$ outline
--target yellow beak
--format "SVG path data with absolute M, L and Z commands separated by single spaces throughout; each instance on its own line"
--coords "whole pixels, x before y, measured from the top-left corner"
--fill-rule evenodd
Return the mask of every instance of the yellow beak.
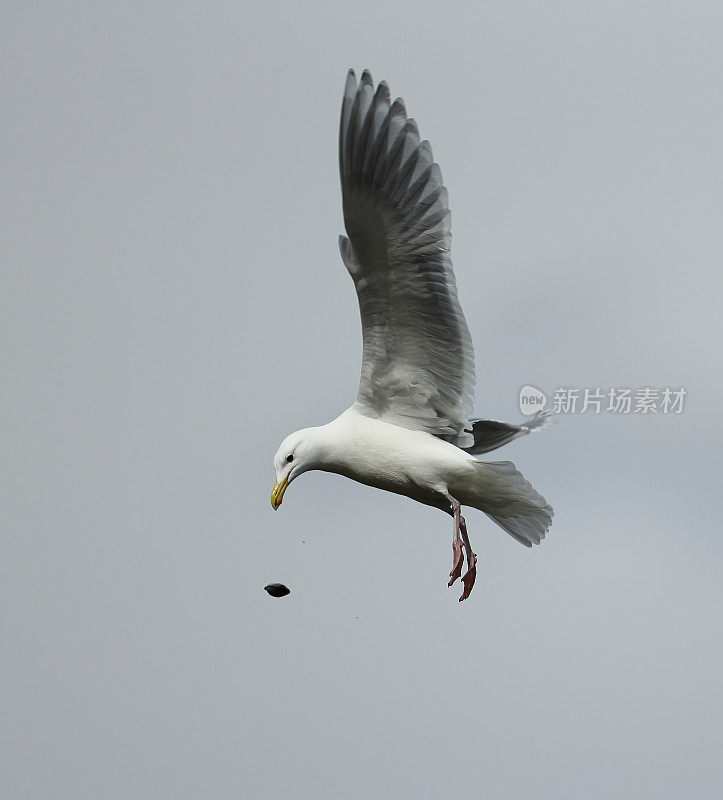
M 287 474 L 281 482 L 276 482 L 271 494 L 271 504 L 275 511 L 281 505 L 283 497 L 289 482 L 289 474 Z

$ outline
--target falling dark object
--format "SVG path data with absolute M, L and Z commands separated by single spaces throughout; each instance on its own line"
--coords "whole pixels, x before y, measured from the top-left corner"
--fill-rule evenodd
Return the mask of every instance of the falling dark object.
M 279 583 L 272 583 L 265 586 L 264 588 L 270 596 L 279 598 L 290 594 L 290 589 L 283 584 Z

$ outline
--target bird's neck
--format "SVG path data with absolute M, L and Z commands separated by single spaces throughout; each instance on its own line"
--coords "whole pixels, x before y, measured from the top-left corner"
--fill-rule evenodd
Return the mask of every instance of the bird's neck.
M 308 435 L 314 446 L 314 464 L 312 468 L 347 475 L 349 474 L 350 462 L 353 458 L 355 435 L 355 427 L 348 411 L 325 425 L 319 426 L 308 430 Z

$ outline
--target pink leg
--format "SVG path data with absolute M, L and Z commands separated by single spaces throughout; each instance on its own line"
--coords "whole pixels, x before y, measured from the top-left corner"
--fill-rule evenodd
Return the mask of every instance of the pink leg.
M 452 501 L 452 506 L 454 521 L 452 545 L 453 551 L 453 568 L 450 574 L 450 578 L 448 586 L 452 586 L 455 581 L 461 577 L 463 558 L 462 540 L 460 536 L 460 523 L 462 519 L 460 511 L 460 504 L 456 501 Z
M 469 597 L 476 579 L 476 556 L 472 551 L 467 532 L 466 522 L 461 513 L 461 504 L 449 495 L 450 505 L 454 520 L 452 545 L 453 549 L 453 567 L 448 585 L 451 586 L 461 575 L 465 552 L 467 557 L 468 569 L 462 579 L 464 587 L 460 601 Z
M 476 578 L 476 567 L 477 559 L 476 555 L 472 550 L 466 527 L 466 522 L 462 516 L 460 520 L 461 526 L 461 533 L 467 558 L 468 570 L 462 578 L 464 589 L 462 596 L 459 598 L 460 602 L 469 597 L 473 588 Z

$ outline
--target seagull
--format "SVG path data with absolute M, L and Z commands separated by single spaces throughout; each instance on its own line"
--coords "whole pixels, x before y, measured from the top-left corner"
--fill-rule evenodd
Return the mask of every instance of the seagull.
M 383 80 L 376 86 L 366 69 L 358 82 L 352 69 L 347 76 L 341 111 L 339 157 L 344 220 L 347 236 L 339 236 L 340 254 L 356 288 L 362 324 L 363 353 L 358 395 L 354 404 L 330 423 L 293 432 L 281 444 L 274 458 L 276 481 L 271 496 L 272 508 L 278 509 L 290 484 L 306 471 L 319 470 L 340 474 L 363 484 L 398 494 L 449 513 L 453 517 L 451 586 L 460 577 L 463 588 L 460 602 L 469 597 L 475 582 L 477 558 L 472 549 L 461 507 L 468 506 L 482 511 L 509 535 L 528 547 L 541 542 L 552 523 L 553 509 L 509 461 L 485 462 L 475 458 L 547 424 L 550 414 L 541 411 L 521 426 L 471 417 L 475 382 L 474 346 L 459 301 L 450 255 L 451 234 L 447 192 L 428 140 L 421 141 L 416 122 L 408 116 L 402 98 L 391 101 L 388 86 Z

